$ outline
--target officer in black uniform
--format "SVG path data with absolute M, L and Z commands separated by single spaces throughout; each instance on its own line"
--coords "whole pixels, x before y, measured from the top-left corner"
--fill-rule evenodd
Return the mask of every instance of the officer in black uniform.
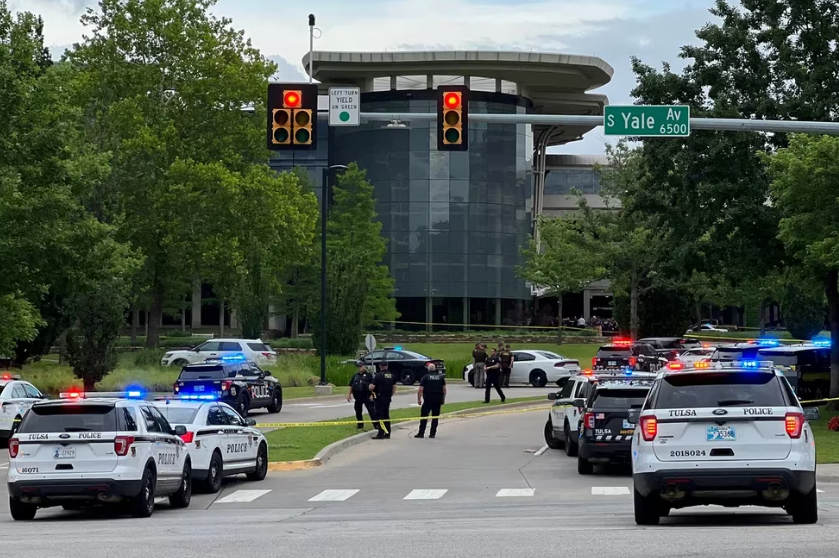
M 367 370 L 363 361 L 359 360 L 356 363 L 358 369 L 351 380 L 347 400 L 349 402 L 354 398 L 355 402 L 354 407 L 357 420 L 357 429 L 363 429 L 363 418 L 362 409 L 366 408 L 371 421 L 374 422 L 374 412 L 372 396 L 370 389 L 370 385 L 374 379 L 371 373 Z
M 378 363 L 379 370 L 373 379 L 370 389 L 375 395 L 375 414 L 378 433 L 373 439 L 389 439 L 391 430 L 390 415 L 390 407 L 392 399 L 396 392 L 396 381 L 393 373 L 388 370 L 388 362 L 383 360 Z
M 502 403 L 506 402 L 506 398 L 500 386 L 501 362 L 496 349 L 492 349 L 492 353 L 487 362 L 486 373 L 485 396 L 484 403 L 489 403 L 491 390 L 494 387 L 500 398 Z
M 414 438 L 424 438 L 429 412 L 433 418 L 431 420 L 430 438 L 435 438 L 438 425 L 438 418 L 441 412 L 441 408 L 444 402 L 447 389 L 444 375 L 437 373 L 435 364 L 429 363 L 427 366 L 428 373 L 421 379 L 418 394 L 418 404 L 421 405 L 421 415 L 422 419 L 419 426 L 419 431 Z

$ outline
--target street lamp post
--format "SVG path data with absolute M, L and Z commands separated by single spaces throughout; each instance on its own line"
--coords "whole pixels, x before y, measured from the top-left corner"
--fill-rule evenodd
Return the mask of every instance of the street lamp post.
M 341 170 L 345 171 L 349 168 L 344 165 L 332 165 L 324 169 L 323 178 L 321 209 L 321 269 L 320 273 L 321 283 L 321 307 L 320 311 L 321 317 L 320 376 L 320 385 L 324 386 L 327 385 L 326 374 L 326 363 L 327 329 L 326 323 L 327 313 L 326 309 L 327 303 L 327 244 L 326 240 L 327 232 L 327 226 L 330 185 L 329 181 L 332 170 Z

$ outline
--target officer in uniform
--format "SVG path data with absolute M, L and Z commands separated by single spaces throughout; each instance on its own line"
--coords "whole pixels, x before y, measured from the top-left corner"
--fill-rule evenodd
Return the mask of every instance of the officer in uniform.
M 502 403 L 504 403 L 506 398 L 500 386 L 500 371 L 501 365 L 497 350 L 493 348 L 492 353 L 487 362 L 485 392 L 485 398 L 484 403 L 490 403 L 490 390 L 494 387 L 500 398 Z
M 418 394 L 418 404 L 421 405 L 421 420 L 418 433 L 414 438 L 424 438 L 427 422 L 427 418 L 430 412 L 432 417 L 429 438 L 435 438 L 438 425 L 438 418 L 441 412 L 441 408 L 444 402 L 447 389 L 444 375 L 437 373 L 435 364 L 429 363 L 427 366 L 428 373 L 421 379 Z
M 389 411 L 392 398 L 395 394 L 397 389 L 395 377 L 388 369 L 388 362 L 383 360 L 378 363 L 379 370 L 374 377 L 370 387 L 371 391 L 375 394 L 375 414 L 378 433 L 373 439 L 389 439 L 391 430 L 390 417 Z
M 355 402 L 354 407 L 357 420 L 357 429 L 363 429 L 363 418 L 362 409 L 366 407 L 371 423 L 374 422 L 374 412 L 372 396 L 370 389 L 370 385 L 373 380 L 372 374 L 367 370 L 363 361 L 359 360 L 356 363 L 358 369 L 352 378 L 350 384 L 350 388 L 347 397 L 348 403 L 354 398 Z
M 501 366 L 500 379 L 499 377 L 500 387 L 509 388 L 509 383 L 514 362 L 514 358 L 509 344 L 502 348 L 499 343 L 498 355 Z

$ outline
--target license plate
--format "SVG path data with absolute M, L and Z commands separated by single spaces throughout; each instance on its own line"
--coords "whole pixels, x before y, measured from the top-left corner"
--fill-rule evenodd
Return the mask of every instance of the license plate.
M 615 361 L 608 361 L 607 365 L 610 366 L 616 366 L 617 364 L 617 362 Z
M 623 421 L 622 428 L 625 429 L 634 429 L 636 425 L 634 423 L 630 423 L 628 420 L 624 419 Z
M 706 433 L 706 441 L 736 441 L 736 436 L 735 429 L 732 427 L 718 427 L 708 427 Z
M 204 390 L 204 386 L 200 386 L 194 386 L 194 391 L 201 392 L 205 391 Z
M 54 457 L 60 459 L 75 458 L 76 454 L 76 448 L 72 447 L 56 447 L 55 450 Z

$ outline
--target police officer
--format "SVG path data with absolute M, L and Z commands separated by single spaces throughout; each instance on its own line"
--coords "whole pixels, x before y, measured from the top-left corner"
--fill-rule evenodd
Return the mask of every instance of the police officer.
M 514 362 L 514 357 L 511 351 L 510 343 L 503 347 L 499 344 L 498 356 L 501 364 L 499 382 L 500 380 L 500 387 L 509 388 L 509 383 Z
M 397 389 L 395 377 L 388 369 L 388 362 L 383 360 L 378 363 L 379 370 L 374 377 L 370 387 L 371 391 L 375 394 L 375 415 L 378 433 L 373 439 L 389 439 L 391 430 L 390 417 L 390 407 L 392 398 L 395 394 Z
M 490 403 L 490 392 L 493 386 L 500 397 L 502 403 L 504 403 L 506 398 L 500 386 L 500 373 L 501 365 L 497 350 L 493 348 L 492 353 L 487 362 L 486 374 L 485 395 L 484 403 Z
M 444 375 L 436 372 L 436 365 L 428 362 L 427 367 L 428 373 L 421 379 L 418 394 L 418 405 L 421 405 L 421 420 L 418 433 L 414 438 L 424 438 L 425 431 L 427 423 L 427 418 L 430 412 L 432 417 L 429 438 L 435 438 L 438 425 L 438 420 L 447 390 L 445 379 Z
M 347 396 L 348 403 L 354 398 L 355 402 L 354 407 L 357 420 L 357 429 L 363 429 L 363 417 L 362 410 L 365 406 L 372 424 L 374 421 L 374 413 L 372 395 L 370 389 L 370 385 L 373 380 L 373 376 L 367 370 L 363 361 L 359 360 L 356 363 L 358 369 L 350 381 L 350 387 Z

